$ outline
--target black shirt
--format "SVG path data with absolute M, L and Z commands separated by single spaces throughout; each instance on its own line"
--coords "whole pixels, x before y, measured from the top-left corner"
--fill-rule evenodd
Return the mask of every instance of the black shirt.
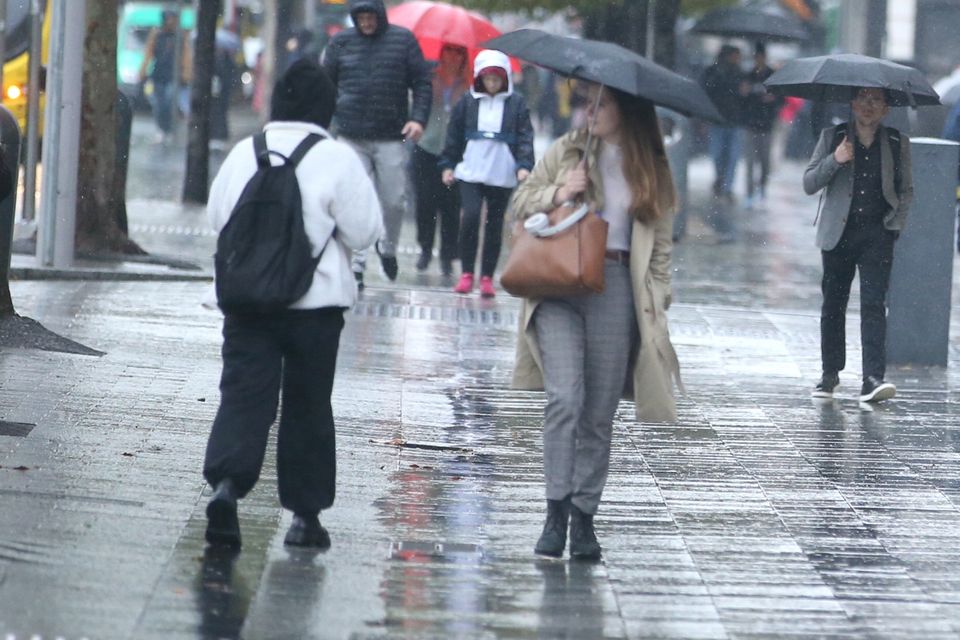
M 879 127 L 870 147 L 864 147 L 857 136 L 854 136 L 854 156 L 853 165 L 854 175 L 852 199 L 848 224 L 864 225 L 869 224 L 882 224 L 889 207 L 882 190 L 881 144 L 880 136 L 884 134 L 883 129 Z

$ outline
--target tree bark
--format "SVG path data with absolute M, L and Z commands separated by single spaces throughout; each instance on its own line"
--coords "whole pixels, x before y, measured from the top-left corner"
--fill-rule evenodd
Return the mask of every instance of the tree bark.
M 196 21 L 196 34 L 193 64 L 185 180 L 183 187 L 183 201 L 203 204 L 207 201 L 209 190 L 209 155 L 211 90 L 214 62 L 216 24 L 220 9 L 220 0 L 204 0 L 199 3 Z
M 83 82 L 77 199 L 77 213 L 75 243 L 78 253 L 114 253 L 141 254 L 145 253 L 126 233 L 125 190 L 117 189 L 116 162 L 117 157 L 116 70 L 117 8 L 115 0 L 90 0 L 87 5 L 87 20 L 84 47 Z
M 9 286 L 9 281 L 5 278 L 0 281 L 0 318 L 13 315 L 16 315 Z

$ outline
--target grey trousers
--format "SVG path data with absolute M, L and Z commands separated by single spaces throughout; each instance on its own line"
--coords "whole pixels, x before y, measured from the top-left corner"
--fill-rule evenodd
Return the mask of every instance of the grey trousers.
M 395 256 L 403 220 L 409 206 L 409 149 L 400 141 L 359 140 L 342 137 L 338 139 L 346 143 L 356 151 L 375 187 L 382 210 L 383 226 L 378 246 L 384 256 Z M 353 253 L 353 271 L 363 272 L 366 261 L 366 251 Z
M 605 265 L 605 291 L 600 294 L 541 301 L 533 316 L 542 359 L 545 389 L 547 396 L 543 436 L 546 497 L 555 501 L 571 495 L 573 503 L 583 512 L 592 514 L 597 511 L 608 473 L 613 420 L 627 375 L 632 342 L 638 337 L 630 275 L 628 266 L 608 261 Z
M 746 164 L 746 193 L 749 198 L 759 194 L 764 196 L 770 170 L 770 163 L 772 131 L 762 131 L 748 130 L 747 139 L 747 147 L 745 156 Z M 759 175 L 755 177 L 755 171 L 759 165 Z

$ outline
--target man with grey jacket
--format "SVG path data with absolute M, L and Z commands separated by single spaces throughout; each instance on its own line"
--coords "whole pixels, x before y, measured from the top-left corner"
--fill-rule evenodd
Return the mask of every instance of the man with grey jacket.
M 845 367 L 845 315 L 853 276 L 859 271 L 861 299 L 862 387 L 859 398 L 865 403 L 891 399 L 896 393 L 895 385 L 885 382 L 886 297 L 892 266 L 895 241 L 904 227 L 913 194 L 909 138 L 894 129 L 880 124 L 889 111 L 886 94 L 880 88 L 861 88 L 855 91 L 851 104 L 853 121 L 824 129 L 804 175 L 803 188 L 809 196 L 825 188 L 822 210 L 817 221 L 816 244 L 822 250 L 823 265 L 821 327 L 822 378 L 813 391 L 813 397 L 830 398 L 839 383 L 839 372 Z

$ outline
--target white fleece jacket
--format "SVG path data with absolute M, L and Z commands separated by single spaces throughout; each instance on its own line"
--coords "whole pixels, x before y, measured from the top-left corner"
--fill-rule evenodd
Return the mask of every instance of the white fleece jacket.
M 312 148 L 297 166 L 296 172 L 301 192 L 305 229 L 316 257 L 336 228 L 336 237 L 330 241 L 318 265 L 309 291 L 289 308 L 306 309 L 329 307 L 351 307 L 356 300 L 357 288 L 350 264 L 351 251 L 369 248 L 380 235 L 382 216 L 377 194 L 359 158 L 353 150 L 345 144 L 335 140 L 322 127 L 302 122 L 271 122 L 265 126 L 267 148 L 288 156 L 309 133 L 318 133 L 326 137 Z M 228 220 L 247 183 L 257 170 L 252 138 L 246 138 L 238 143 L 229 153 L 212 184 L 206 212 L 214 229 L 219 233 Z M 273 161 L 276 165 L 280 160 L 274 156 Z

